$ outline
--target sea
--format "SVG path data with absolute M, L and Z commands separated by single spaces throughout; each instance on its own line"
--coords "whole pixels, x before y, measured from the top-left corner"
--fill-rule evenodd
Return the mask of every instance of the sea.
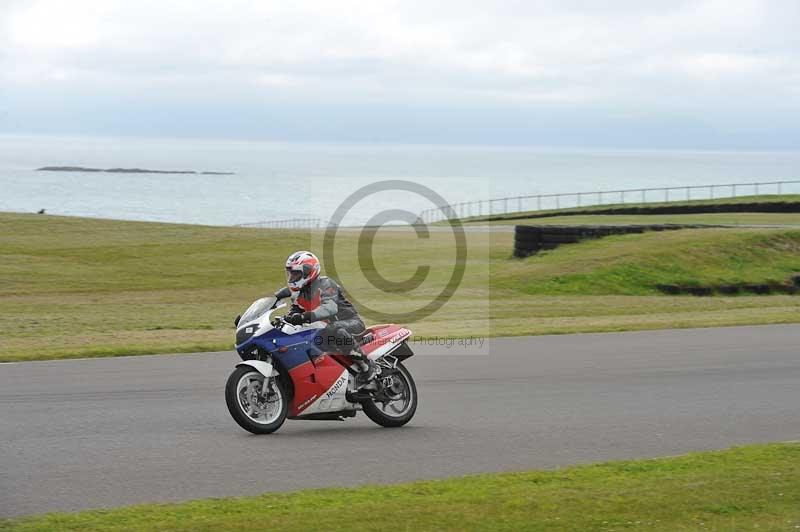
M 404 219 L 400 211 L 417 213 L 440 204 L 529 195 L 585 192 L 584 203 L 596 197 L 596 191 L 800 180 L 800 152 L 602 150 L 532 147 L 319 143 L 294 143 L 241 140 L 0 136 L 0 212 L 36 212 L 44 208 L 47 214 L 226 226 L 290 219 L 329 220 L 333 217 L 341 224 L 357 224 L 372 220 Z M 134 174 L 36 171 L 43 166 L 75 166 L 95 168 L 139 168 L 176 171 L 229 172 L 234 175 L 170 174 Z M 533 208 L 530 200 L 494 203 L 493 209 Z M 690 190 L 691 198 L 707 197 L 710 191 Z M 784 185 L 780 191 L 800 193 L 799 185 Z M 738 194 L 748 194 L 753 188 L 738 187 Z M 778 189 L 761 186 L 760 192 L 773 193 Z M 683 192 L 672 192 L 672 199 L 684 199 Z M 617 195 L 607 194 L 604 201 L 616 202 Z M 570 200 L 562 198 L 561 206 L 571 206 Z

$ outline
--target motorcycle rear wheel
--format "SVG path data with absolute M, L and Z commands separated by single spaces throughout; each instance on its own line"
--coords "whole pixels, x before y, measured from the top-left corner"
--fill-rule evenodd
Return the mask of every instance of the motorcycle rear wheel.
M 398 362 L 397 367 L 398 372 L 393 376 L 401 384 L 396 393 L 401 399 L 385 404 L 379 401 L 369 399 L 362 402 L 363 411 L 373 422 L 384 427 L 399 427 L 404 425 L 412 419 L 416 411 L 418 399 L 418 395 L 414 381 L 410 373 L 403 364 Z M 400 402 L 399 406 L 394 403 Z
M 226 404 L 233 419 L 244 429 L 254 434 L 269 434 L 280 428 L 287 417 L 289 398 L 280 381 L 276 378 L 271 379 L 273 394 L 266 400 L 258 396 L 254 405 L 252 394 L 248 394 L 250 387 L 260 383 L 256 390 L 259 395 L 267 379 L 260 373 L 249 366 L 241 366 L 236 368 L 227 380 L 225 391 Z M 266 411 L 266 406 L 270 406 L 269 415 Z

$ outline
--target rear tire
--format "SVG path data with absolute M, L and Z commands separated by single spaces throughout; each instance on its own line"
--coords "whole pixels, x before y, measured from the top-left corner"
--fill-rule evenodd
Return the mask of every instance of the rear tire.
M 418 395 L 414 381 L 410 373 L 401 362 L 397 362 L 397 369 L 401 380 L 404 381 L 403 385 L 409 394 L 409 404 L 394 416 L 392 412 L 388 412 L 372 400 L 365 400 L 362 404 L 363 411 L 373 422 L 384 427 L 399 427 L 404 425 L 412 419 L 416 411 L 418 400 Z
M 280 405 L 272 405 L 279 410 L 263 422 L 258 422 L 245 411 L 245 407 L 242 403 L 247 402 L 248 398 L 242 395 L 241 388 L 243 383 L 261 381 L 261 387 L 267 379 L 252 367 L 246 365 L 237 367 L 227 380 L 225 391 L 226 404 L 233 419 L 244 429 L 254 434 L 269 434 L 281 427 L 287 417 L 289 398 L 283 386 L 278 378 L 272 378 L 273 390 L 277 395 L 276 402 L 280 400 Z

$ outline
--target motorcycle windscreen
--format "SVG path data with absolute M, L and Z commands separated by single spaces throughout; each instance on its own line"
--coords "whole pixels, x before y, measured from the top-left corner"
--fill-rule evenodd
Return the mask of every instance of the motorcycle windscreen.
M 272 309 L 276 301 L 277 301 L 275 297 L 266 297 L 257 300 L 248 308 L 242 316 L 239 323 L 241 324 L 245 324 L 259 318 Z

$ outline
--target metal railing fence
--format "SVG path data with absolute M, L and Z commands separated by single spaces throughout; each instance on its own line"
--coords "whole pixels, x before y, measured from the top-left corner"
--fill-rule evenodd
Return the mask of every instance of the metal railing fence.
M 621 204 L 625 205 L 636 204 L 732 198 L 743 196 L 758 196 L 794 193 L 800 194 L 800 179 L 779 181 L 680 186 L 668 187 L 644 188 L 583 192 L 526 195 L 456 203 L 423 210 L 419 215 L 422 222 L 431 223 L 447 219 L 446 211 L 451 210 L 459 218 L 491 216 L 559 209 Z
M 292 219 L 270 220 L 250 223 L 238 224 L 237 227 L 279 228 L 306 229 L 313 229 L 320 228 L 323 224 L 319 218 L 290 218 Z

